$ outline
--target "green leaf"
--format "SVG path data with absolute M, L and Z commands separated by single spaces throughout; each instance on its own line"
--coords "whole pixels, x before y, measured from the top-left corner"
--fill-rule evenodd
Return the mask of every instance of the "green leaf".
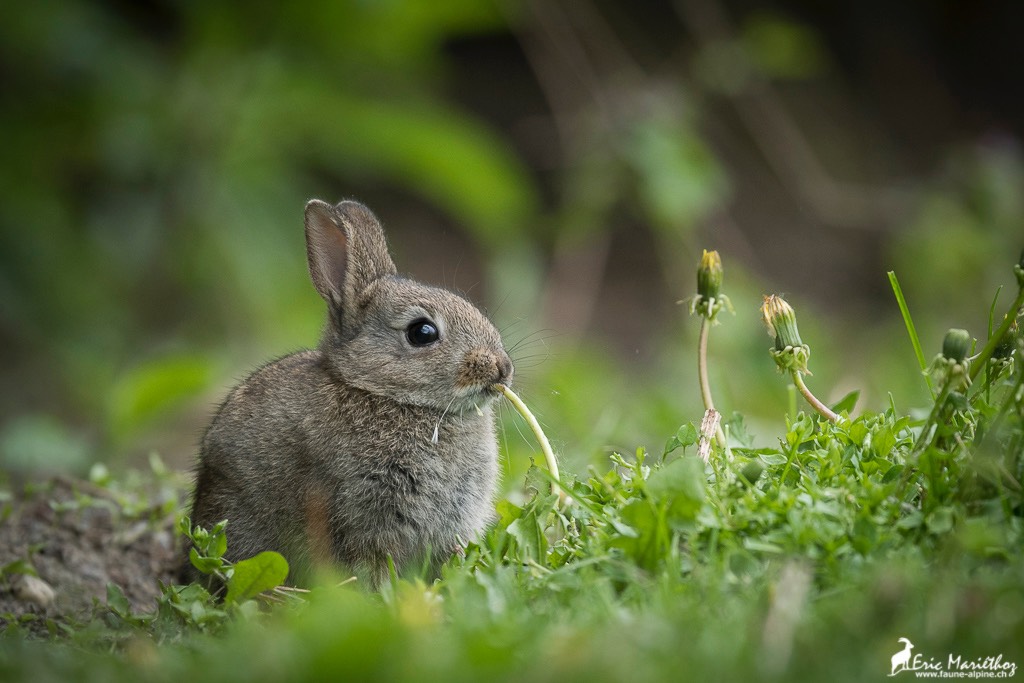
M 117 585 L 113 583 L 108 583 L 106 588 L 107 598 L 107 604 L 118 616 L 126 617 L 131 614 L 131 608 L 130 603 L 121 588 Z
M 781 546 L 771 543 L 759 541 L 751 538 L 744 539 L 744 547 L 750 550 L 774 554 L 781 554 L 785 551 Z
M 903 473 L 905 469 L 904 465 L 895 464 L 888 470 L 882 478 L 882 482 L 887 484 L 897 480 Z
M 211 542 L 206 549 L 206 555 L 212 558 L 222 558 L 227 550 L 227 537 L 222 528 L 219 532 L 214 535 Z
M 741 476 L 745 482 L 752 485 L 758 480 L 763 472 L 764 468 L 762 464 L 756 460 L 752 460 L 743 466 L 740 472 Z
M 652 471 L 646 482 L 646 490 L 657 499 L 665 499 L 681 494 L 691 500 L 704 501 L 704 484 L 705 478 L 703 464 L 697 457 L 685 457 L 674 460 L 663 466 Z
M 784 465 L 788 460 L 786 456 L 776 451 L 759 454 L 759 457 L 764 464 L 769 465 Z
M 846 412 L 848 414 L 853 411 L 859 398 L 860 392 L 859 390 L 854 390 L 845 395 L 845 396 L 832 406 L 832 410 L 838 413 Z
M 496 511 L 498 515 L 500 527 L 507 528 L 511 523 L 522 515 L 523 509 L 506 499 L 501 499 L 496 505 Z
M 530 559 L 543 563 L 547 551 L 548 543 L 535 509 L 527 509 L 519 518 L 514 520 L 507 528 L 508 534 L 514 538 L 522 554 L 520 560 L 526 560 Z
M 705 496 L 705 477 L 703 464 L 697 457 L 683 457 L 653 471 L 646 482 L 646 489 L 654 500 L 667 504 L 667 513 L 669 521 L 677 524 L 694 520 L 703 503 Z
M 879 527 L 875 522 L 866 516 L 859 516 L 854 523 L 853 532 L 851 535 L 851 541 L 855 549 L 863 555 L 867 555 L 876 543 L 879 533 Z
M 288 576 L 289 568 L 287 561 L 281 554 L 273 551 L 264 551 L 251 558 L 236 563 L 233 567 L 233 573 L 227 583 L 228 592 L 224 600 L 228 603 L 237 603 L 251 598 L 282 584 Z
M 953 529 L 954 525 L 954 517 L 953 510 L 949 507 L 943 506 L 933 511 L 926 517 L 925 522 L 928 531 L 934 534 L 938 535 L 947 533 Z
M 900 529 L 914 529 L 920 527 L 924 521 L 923 516 L 919 511 L 915 511 L 896 521 L 896 527 Z
M 892 429 L 884 425 L 880 425 L 871 435 L 871 440 L 870 449 L 875 458 L 888 458 L 896 444 L 898 440 L 897 436 L 893 433 Z
M 221 521 L 209 530 L 203 528 L 199 526 L 191 527 L 190 522 L 187 518 L 181 521 L 180 529 L 184 536 L 191 540 L 201 556 L 218 560 L 227 552 L 227 539 L 226 532 L 227 520 Z
M 191 548 L 189 552 L 189 558 L 192 565 L 199 571 L 204 574 L 210 574 L 222 568 L 224 563 L 219 557 L 205 557 L 200 555 L 195 548 Z
M 664 519 L 649 500 L 636 499 L 622 509 L 622 518 L 632 533 L 613 536 L 610 541 L 610 545 L 620 548 L 640 566 L 648 570 L 654 570 L 663 559 L 666 553 L 666 541 L 669 537 L 669 531 Z
M 34 576 L 38 576 L 38 572 L 28 560 L 23 559 L 17 559 L 0 567 L 0 577 L 24 574 Z
M 679 427 L 676 436 L 681 446 L 686 447 L 690 446 L 696 443 L 698 439 L 698 429 L 691 423 L 687 423 Z
M 197 355 L 177 355 L 152 360 L 133 369 L 120 378 L 111 391 L 109 413 L 109 426 L 114 437 L 121 438 L 185 403 L 188 399 L 197 395 L 208 386 L 212 373 L 212 363 L 205 357 Z
M 669 438 L 663 451 L 663 457 L 668 455 L 681 447 L 685 448 L 690 446 L 697 442 L 698 436 L 698 432 L 691 422 L 679 427 L 676 434 Z
M 204 604 L 198 601 L 193 601 L 189 606 L 189 615 L 193 622 L 199 624 L 203 622 L 206 615 L 206 610 Z
M 530 460 L 531 463 L 526 474 L 525 486 L 528 491 L 532 491 L 540 494 L 550 489 L 550 480 L 545 477 L 544 471 L 537 467 L 532 457 Z

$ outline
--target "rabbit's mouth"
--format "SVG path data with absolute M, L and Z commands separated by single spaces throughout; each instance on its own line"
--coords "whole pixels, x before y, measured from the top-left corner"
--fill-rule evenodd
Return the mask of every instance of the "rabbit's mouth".
M 500 390 L 496 389 L 496 383 L 490 382 L 486 384 L 462 387 L 457 390 L 455 402 L 461 404 L 463 408 L 472 408 L 477 410 L 488 405 L 496 398 L 500 395 Z

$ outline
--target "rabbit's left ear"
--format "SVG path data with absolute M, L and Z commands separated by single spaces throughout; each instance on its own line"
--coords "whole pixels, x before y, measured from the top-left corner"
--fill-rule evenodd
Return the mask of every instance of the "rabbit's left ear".
M 305 209 L 305 229 L 309 270 L 315 287 L 322 298 L 344 315 L 354 310 L 359 296 L 374 280 L 396 274 L 396 268 L 389 254 L 382 226 L 374 214 L 359 202 L 343 201 L 335 206 L 315 199 L 308 202 Z

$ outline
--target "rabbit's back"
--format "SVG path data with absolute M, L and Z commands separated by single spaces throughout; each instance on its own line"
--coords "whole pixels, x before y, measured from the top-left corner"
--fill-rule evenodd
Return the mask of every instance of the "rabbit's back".
M 337 562 L 368 575 L 374 583 L 384 577 L 389 555 L 399 567 L 426 557 L 446 559 L 462 540 L 470 539 L 490 521 L 497 470 L 496 440 L 490 407 L 440 419 L 437 412 L 357 389 L 336 378 L 319 349 L 286 356 L 257 370 L 228 396 L 203 438 L 192 521 L 207 527 L 228 518 L 229 559 L 240 559 L 264 550 L 278 550 L 289 560 L 293 579 L 304 577 L 315 563 Z

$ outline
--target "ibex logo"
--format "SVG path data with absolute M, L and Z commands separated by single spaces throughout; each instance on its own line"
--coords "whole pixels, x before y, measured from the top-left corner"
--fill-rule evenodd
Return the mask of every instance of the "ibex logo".
M 944 659 L 911 652 L 916 648 L 908 638 L 902 637 L 897 640 L 904 647 L 891 656 L 891 669 L 889 678 L 905 671 L 910 671 L 918 678 L 1008 678 L 1016 675 L 1017 663 L 1005 659 L 1002 654 L 964 659 L 962 655 L 949 653 Z
M 894 676 L 898 673 L 909 668 L 911 652 L 914 647 L 913 643 L 905 637 L 901 637 L 898 641 L 904 644 L 904 648 L 891 657 L 891 663 L 892 667 L 889 676 Z

